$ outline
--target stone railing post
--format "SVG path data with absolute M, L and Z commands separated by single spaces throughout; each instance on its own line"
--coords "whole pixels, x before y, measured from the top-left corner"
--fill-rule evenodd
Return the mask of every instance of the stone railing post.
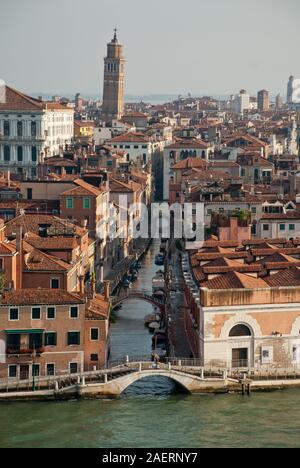
M 104 374 L 104 383 L 106 384 L 108 382 L 108 378 L 107 374 Z
M 139 363 L 139 372 L 142 372 L 142 363 Z
M 171 363 L 170 361 L 168 364 L 168 368 L 170 372 L 172 368 Z

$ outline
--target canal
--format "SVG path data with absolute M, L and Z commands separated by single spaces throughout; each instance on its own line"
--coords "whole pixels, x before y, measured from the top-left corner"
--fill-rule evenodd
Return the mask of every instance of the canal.
M 167 379 L 154 378 L 143 380 L 129 387 L 119 400 L 77 401 L 54 403 L 6 403 L 0 405 L 0 447 L 88 447 L 99 448 L 154 447 L 161 448 L 178 447 L 196 448 L 209 447 L 300 447 L 300 394 L 298 390 L 270 393 L 253 394 L 250 398 L 235 394 L 219 396 L 205 395 L 188 395 L 180 393 L 173 383 Z M 144 316 L 152 311 L 151 305 L 139 300 L 125 302 L 122 308 L 116 315 L 117 320 L 111 327 L 111 359 L 118 360 L 127 355 L 131 357 L 148 356 L 151 352 L 151 336 L 144 326 Z M 154 242 L 143 261 L 138 280 L 133 286 L 138 289 L 147 289 L 151 292 L 151 280 L 158 268 L 154 264 L 154 257 L 160 245 Z

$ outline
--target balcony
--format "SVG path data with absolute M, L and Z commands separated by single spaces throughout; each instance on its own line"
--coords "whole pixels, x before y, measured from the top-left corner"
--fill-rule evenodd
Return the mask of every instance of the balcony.
M 34 349 L 33 348 L 21 347 L 17 348 L 15 347 L 7 346 L 6 350 L 6 354 L 9 355 L 31 355 L 34 353 L 36 353 L 38 355 L 42 354 L 45 352 L 45 348 L 43 347 L 38 347 Z
M 41 141 L 43 141 L 47 138 L 44 136 L 20 136 L 12 135 L 6 136 L 2 134 L 0 134 L 0 141 L 15 142 L 28 142 L 37 141 L 35 142 Z

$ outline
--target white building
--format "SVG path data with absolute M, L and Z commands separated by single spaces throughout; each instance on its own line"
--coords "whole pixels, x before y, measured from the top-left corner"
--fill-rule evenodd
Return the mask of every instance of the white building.
M 113 138 L 108 142 L 114 149 L 118 150 L 122 150 L 126 151 L 127 155 L 128 161 L 133 162 L 140 161 L 144 165 L 152 162 L 155 154 L 163 150 L 165 143 L 164 141 L 157 141 L 153 139 L 142 133 L 129 132 L 125 134 L 120 135 Z
M 207 143 L 199 139 L 195 140 L 184 140 L 180 142 L 176 142 L 172 144 L 165 147 L 163 155 L 163 196 L 164 200 L 169 200 L 169 187 L 171 178 L 174 178 L 175 175 L 173 169 L 174 165 L 180 161 L 190 158 L 195 158 L 199 159 L 208 160 L 210 155 L 214 150 L 214 146 Z
M 241 90 L 240 93 L 235 96 L 234 105 L 234 109 L 237 114 L 243 114 L 244 112 L 245 111 L 250 109 L 250 96 L 245 90 Z
M 19 174 L 24 177 L 33 178 L 37 176 L 37 165 L 47 157 L 53 156 L 58 154 L 64 149 L 65 145 L 71 143 L 74 135 L 74 110 L 55 102 L 45 102 L 28 96 L 5 85 L 5 94 L 0 103 L 0 171 L 8 171 Z

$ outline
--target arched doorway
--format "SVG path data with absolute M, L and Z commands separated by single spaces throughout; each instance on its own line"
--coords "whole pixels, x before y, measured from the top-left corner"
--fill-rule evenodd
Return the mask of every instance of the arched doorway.
M 247 368 L 253 366 L 254 356 L 254 335 L 252 329 L 247 324 L 239 323 L 232 327 L 229 333 L 229 340 L 231 356 L 231 366 L 234 368 Z

